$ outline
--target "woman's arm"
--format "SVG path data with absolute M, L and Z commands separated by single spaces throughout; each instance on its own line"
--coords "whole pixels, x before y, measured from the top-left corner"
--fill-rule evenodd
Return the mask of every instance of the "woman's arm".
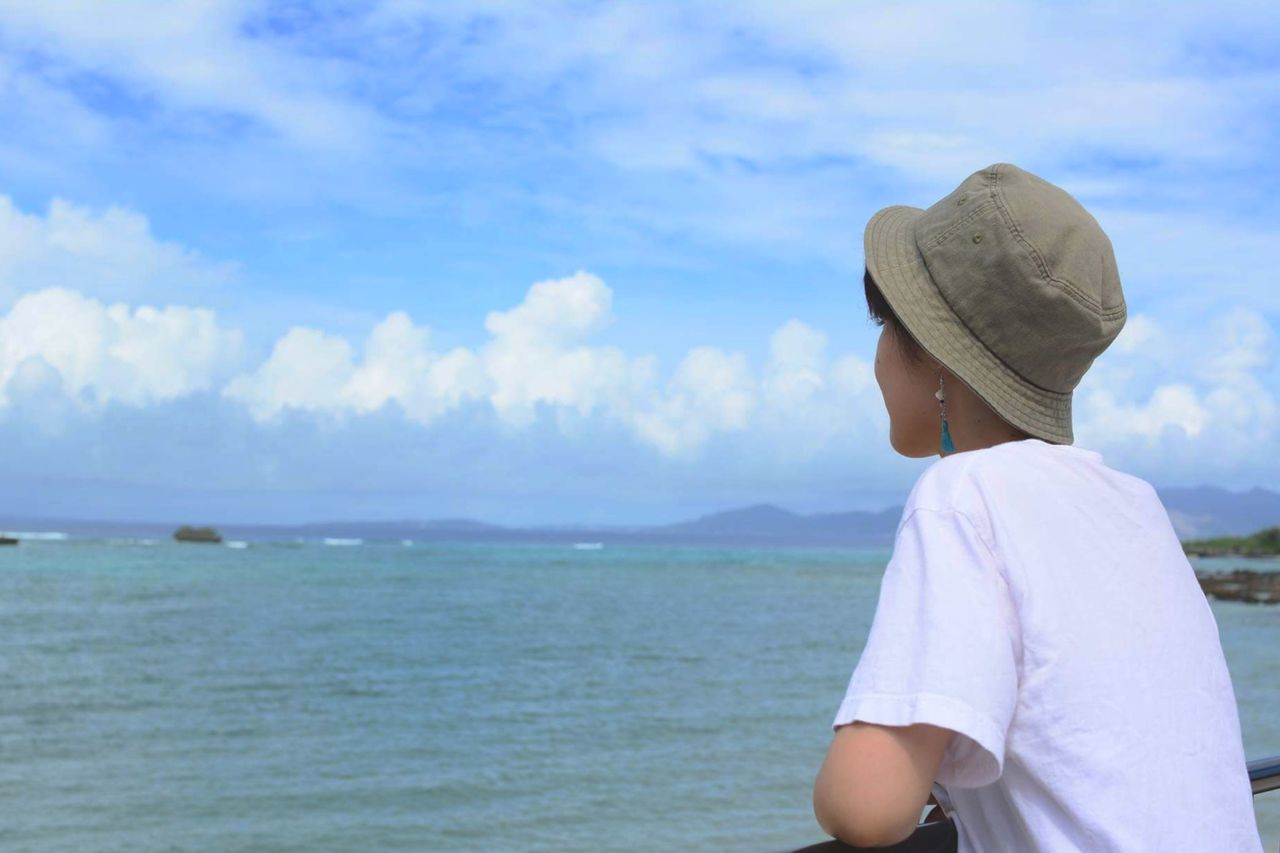
M 815 816 L 822 830 L 848 844 L 858 846 L 888 846 L 908 838 L 919 823 L 923 804 L 918 797 L 921 793 L 932 799 L 932 785 L 954 731 L 929 724 L 886 726 L 857 720 L 836 730 L 826 757 L 815 781 L 813 801 Z

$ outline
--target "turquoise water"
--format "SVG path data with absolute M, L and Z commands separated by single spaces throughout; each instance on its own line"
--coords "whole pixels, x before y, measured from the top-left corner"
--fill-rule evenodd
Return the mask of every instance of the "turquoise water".
M 0 548 L 0 624 L 7 652 L 0 657 L 0 848 L 30 850 L 512 850 L 779 850 L 823 840 L 810 811 L 811 784 L 830 738 L 829 725 L 870 624 L 887 551 L 611 547 L 580 551 L 567 546 L 250 544 L 248 548 L 68 540 Z M 1213 605 L 1235 682 L 1249 757 L 1280 752 L 1280 608 L 1214 601 Z M 1280 791 L 1254 799 L 1268 851 L 1280 843 Z

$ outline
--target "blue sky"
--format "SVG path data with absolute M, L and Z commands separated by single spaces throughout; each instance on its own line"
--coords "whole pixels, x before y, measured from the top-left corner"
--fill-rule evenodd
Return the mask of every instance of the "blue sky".
M 1125 330 L 1075 389 L 1075 442 L 1159 486 L 1213 484 L 1235 489 L 1280 484 L 1280 299 L 1274 251 L 1280 244 L 1280 11 L 1265 3 L 1124 4 L 1086 3 L 769 3 L 237 2 L 35 4 L 0 0 L 0 419 L 1 515 L 166 520 L 259 521 L 470 516 L 501 523 L 660 522 L 764 500 L 803 512 L 893 506 L 929 461 L 896 457 L 872 367 L 877 329 L 867 321 L 861 283 L 863 225 L 883 205 L 928 206 L 984 165 L 1011 161 L 1064 187 L 1085 205 L 1112 238 L 1130 311 Z

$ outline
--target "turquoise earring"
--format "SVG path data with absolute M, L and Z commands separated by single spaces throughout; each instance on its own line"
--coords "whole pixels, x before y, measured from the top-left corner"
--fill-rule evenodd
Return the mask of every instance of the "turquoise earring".
M 945 411 L 945 399 L 943 391 L 943 379 L 940 373 L 940 385 L 939 390 L 935 392 L 935 396 L 940 402 L 942 418 L 941 435 L 941 448 L 944 453 L 954 452 L 955 448 L 950 433 Z

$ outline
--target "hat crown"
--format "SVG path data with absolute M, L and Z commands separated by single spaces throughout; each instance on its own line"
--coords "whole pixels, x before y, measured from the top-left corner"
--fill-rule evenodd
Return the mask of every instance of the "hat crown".
M 1112 243 L 1093 216 L 1067 191 L 1010 163 L 997 163 L 971 174 L 952 192 L 926 210 L 915 225 L 916 246 L 932 280 L 955 315 L 994 356 L 1029 383 L 1052 392 L 1069 393 L 1096 359 L 1113 341 L 1125 323 L 1126 308 Z

